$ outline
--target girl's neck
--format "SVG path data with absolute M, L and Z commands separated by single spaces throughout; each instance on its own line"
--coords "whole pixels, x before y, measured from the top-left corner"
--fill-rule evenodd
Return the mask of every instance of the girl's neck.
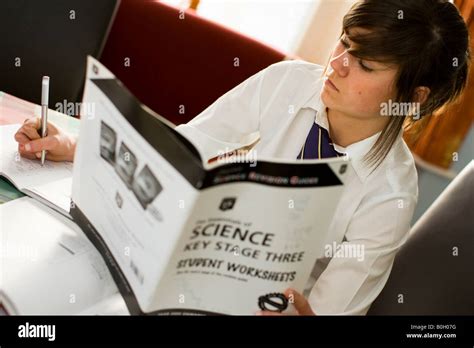
M 327 115 L 331 140 L 336 144 L 343 147 L 346 147 L 352 144 L 367 138 L 381 131 L 388 122 L 388 118 L 383 117 L 369 118 L 366 119 L 353 117 L 335 110 L 327 108 Z

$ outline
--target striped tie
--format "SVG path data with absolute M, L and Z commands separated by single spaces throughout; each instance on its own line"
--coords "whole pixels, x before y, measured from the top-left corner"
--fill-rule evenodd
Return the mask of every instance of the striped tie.
M 328 132 L 325 128 L 320 127 L 317 123 L 313 123 L 312 127 L 308 135 L 304 145 L 297 158 L 298 159 L 313 159 L 328 158 L 333 157 L 344 156 L 344 154 L 337 152 L 334 148 Z

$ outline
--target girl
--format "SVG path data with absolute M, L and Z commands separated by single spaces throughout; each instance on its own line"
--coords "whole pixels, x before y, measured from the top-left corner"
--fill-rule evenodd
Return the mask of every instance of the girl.
M 288 288 L 286 293 L 300 315 L 323 314 L 365 314 L 386 283 L 396 251 L 406 239 L 418 195 L 416 170 L 413 158 L 402 137 L 403 129 L 420 118 L 429 115 L 457 98 L 465 87 L 470 57 L 467 28 L 455 6 L 446 0 L 363 0 L 356 3 L 344 17 L 341 37 L 326 68 L 302 61 L 288 61 L 274 64 L 254 75 L 221 97 L 194 119 L 175 128 L 193 142 L 205 158 L 210 159 L 220 153 L 252 145 L 258 155 L 290 159 L 321 158 L 346 154 L 350 158 L 353 169 L 349 175 L 344 193 L 330 226 L 323 254 L 317 261 L 303 296 Z M 21 155 L 30 158 L 39 157 L 40 151 L 45 149 L 49 160 L 73 160 L 76 140 L 52 125 L 48 126 L 49 136 L 41 140 L 38 135 L 39 121 L 35 119 L 26 122 L 15 135 Z

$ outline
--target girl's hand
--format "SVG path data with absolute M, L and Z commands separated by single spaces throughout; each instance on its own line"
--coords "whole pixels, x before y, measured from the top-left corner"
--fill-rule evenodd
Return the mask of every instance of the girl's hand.
M 309 303 L 304 296 L 293 289 L 290 288 L 285 290 L 284 294 L 290 303 L 292 303 L 296 310 L 298 315 L 306 315 L 304 316 L 316 315 L 311 308 Z M 278 312 L 266 311 L 260 311 L 256 313 L 256 315 L 273 316 L 282 316 L 286 314 L 283 314 Z
M 37 159 L 41 158 L 41 150 L 47 150 L 45 159 L 53 161 L 73 161 L 77 138 L 67 133 L 52 123 L 48 122 L 48 132 L 46 137 L 42 139 L 38 131 L 41 126 L 41 117 L 34 117 L 36 118 L 27 119 L 15 134 L 15 139 L 18 143 L 18 150 L 21 156 L 30 159 Z

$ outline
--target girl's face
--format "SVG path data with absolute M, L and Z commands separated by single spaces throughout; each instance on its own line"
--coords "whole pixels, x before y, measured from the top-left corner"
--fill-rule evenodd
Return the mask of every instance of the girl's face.
M 397 71 L 396 67 L 373 61 L 362 60 L 351 55 L 347 51 L 353 44 L 344 34 L 339 41 L 332 55 L 330 62 L 330 67 L 326 73 L 328 78 L 325 83 L 321 95 L 322 100 L 328 108 L 345 114 L 348 116 L 361 119 L 376 118 L 380 117 L 381 103 L 386 102 L 390 99 L 394 100 L 396 95 L 396 90 L 394 86 L 395 78 Z M 354 28 L 350 31 L 356 31 L 363 32 L 363 29 L 358 28 Z

